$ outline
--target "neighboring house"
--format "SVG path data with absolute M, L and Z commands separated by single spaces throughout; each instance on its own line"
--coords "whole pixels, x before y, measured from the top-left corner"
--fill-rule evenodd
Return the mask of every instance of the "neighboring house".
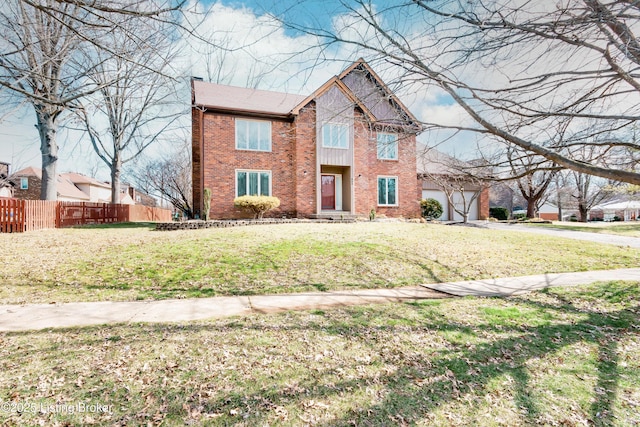
M 59 182 L 62 180 L 66 180 L 88 196 L 90 202 L 109 203 L 111 200 L 111 188 L 110 184 L 102 182 L 90 177 L 76 173 L 63 173 L 59 175 Z
M 15 182 L 9 179 L 9 171 L 10 163 L 0 162 L 0 198 L 9 198 L 13 197 L 14 190 L 15 186 Z
M 636 221 L 640 220 L 640 200 L 623 200 L 621 201 L 613 202 L 596 206 L 593 207 L 590 211 L 590 219 L 595 220 L 612 221 L 616 220 L 625 221 Z
M 109 184 L 97 180 L 77 173 L 64 173 L 57 176 L 57 201 L 109 203 L 111 199 L 111 189 Z M 40 168 L 29 167 L 13 173 L 10 178 L 17 184 L 14 193 L 14 198 L 29 200 L 39 200 L 41 197 L 42 177 L 42 172 Z M 133 200 L 127 193 L 120 193 L 120 203 L 125 204 L 134 204 Z
M 157 207 L 158 203 L 155 197 L 149 195 L 143 191 L 139 190 L 127 183 L 121 183 L 121 192 L 127 194 L 131 199 L 133 203 L 131 204 L 141 205 L 149 207 Z
M 443 208 L 443 213 L 439 219 L 445 221 L 462 221 L 463 217 L 460 212 L 468 212 L 468 220 L 481 220 L 489 218 L 489 186 L 479 180 L 467 177 L 461 171 L 465 163 L 435 149 L 430 149 L 419 143 L 417 147 L 417 165 L 418 177 L 420 182 L 422 199 L 432 198 L 440 202 Z
M 555 221 L 559 220 L 559 213 L 560 211 L 557 205 L 551 202 L 547 201 L 540 206 L 537 211 L 537 216 L 542 219 L 546 220 Z M 564 216 L 564 209 L 563 214 Z M 526 215 L 526 209 L 525 212 Z
M 416 175 L 416 136 L 422 129 L 417 120 L 363 60 L 359 60 L 307 96 L 240 88 L 207 83 L 196 79 L 192 80 L 192 123 L 193 195 L 195 215 L 202 216 L 204 188 L 212 191 L 210 218 L 239 218 L 246 214 L 234 208 L 234 198 L 244 195 L 266 195 L 278 197 L 282 205 L 271 215 L 295 217 L 317 217 L 368 216 L 371 210 L 390 217 L 416 217 L 420 215 L 418 199 L 420 195 Z
M 38 200 L 41 198 L 42 176 L 41 169 L 31 167 L 27 167 L 11 174 L 12 181 L 16 183 L 16 187 L 14 191 L 14 197 L 19 199 L 32 200 Z

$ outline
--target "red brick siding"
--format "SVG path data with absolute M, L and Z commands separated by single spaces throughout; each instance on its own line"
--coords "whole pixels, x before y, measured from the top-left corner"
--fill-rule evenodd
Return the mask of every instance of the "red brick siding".
M 201 116 L 199 111 L 195 110 L 193 116 L 193 153 L 194 206 L 197 211 L 202 204 L 202 188 L 212 189 L 210 217 L 215 219 L 244 217 L 248 215 L 232 206 L 236 190 L 236 169 L 272 171 L 272 195 L 281 199 L 280 209 L 271 212 L 267 216 L 290 216 L 307 217 L 317 212 L 316 184 L 317 168 L 315 107 L 312 102 L 308 107 L 304 108 L 293 123 L 272 120 L 272 152 L 235 150 L 235 116 L 210 112 L 206 112 Z M 398 148 L 398 160 L 377 160 L 377 147 L 376 132 L 372 130 L 360 112 L 356 111 L 354 135 L 354 166 L 352 172 L 355 196 L 355 214 L 367 216 L 372 208 L 378 213 L 391 217 L 418 217 L 420 213 L 419 207 L 420 187 L 416 177 L 416 153 L 415 134 L 399 135 Z M 377 176 L 396 176 L 398 180 L 398 206 L 384 207 L 377 205 Z M 200 116 L 204 122 L 202 126 L 204 142 L 200 153 Z
M 420 213 L 419 202 L 420 187 L 417 180 L 416 165 L 416 145 L 415 134 L 398 134 L 398 160 L 381 160 L 377 158 L 377 132 L 370 129 L 369 125 L 361 114 L 357 114 L 355 125 L 355 150 L 354 173 L 356 208 L 356 214 L 368 216 L 371 209 L 375 209 L 377 214 L 383 214 L 389 217 L 419 217 Z M 377 182 L 379 176 L 386 176 L 397 177 L 398 189 L 398 206 L 378 206 L 377 193 Z
M 279 198 L 281 202 L 280 208 L 270 212 L 265 216 L 295 215 L 296 206 L 295 195 L 296 176 L 294 144 L 294 134 L 291 123 L 283 121 L 271 121 L 272 131 L 272 152 L 237 150 L 235 142 L 235 116 L 205 112 L 204 117 L 204 143 L 202 160 L 203 188 L 211 188 L 212 194 L 210 217 L 214 219 L 245 217 L 249 215 L 235 208 L 233 202 L 236 195 L 236 169 L 271 171 L 272 187 L 272 195 Z
M 192 108 L 192 206 L 195 214 L 198 218 L 202 216 L 202 212 L 203 201 L 202 197 L 203 193 L 202 184 L 202 171 L 201 167 L 202 163 L 201 130 L 202 111 L 196 108 Z
M 489 218 L 489 187 L 485 186 L 482 190 L 478 197 L 478 220 L 485 220 Z
M 539 216 L 541 219 L 553 221 L 557 221 L 558 219 L 558 213 L 540 213 Z
M 41 179 L 35 176 L 28 176 L 28 190 L 21 190 L 21 177 L 17 175 L 11 177 L 11 178 L 16 184 L 14 191 L 13 197 L 17 199 L 30 200 L 40 200 L 41 196 L 41 190 L 42 184 Z
M 296 184 L 295 188 L 296 206 L 296 215 L 299 217 L 308 217 L 316 212 L 316 168 L 317 170 L 316 157 L 317 153 L 316 146 L 316 121 L 315 106 L 312 102 L 310 105 L 302 109 L 294 123 L 295 133 L 295 162 L 294 166 L 296 173 Z

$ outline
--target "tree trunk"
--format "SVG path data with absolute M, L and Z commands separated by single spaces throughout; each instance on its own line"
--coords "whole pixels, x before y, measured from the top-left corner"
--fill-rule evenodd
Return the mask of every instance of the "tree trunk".
M 111 203 L 116 204 L 120 203 L 120 186 L 121 162 L 120 154 L 116 152 L 111 165 Z
M 44 111 L 43 107 L 36 106 L 37 126 L 41 143 L 42 171 L 41 200 L 57 200 L 57 171 L 58 147 L 56 142 L 57 124 L 56 119 L 57 115 Z
M 588 222 L 588 209 L 586 203 L 582 201 L 581 200 L 578 204 L 579 216 L 579 221 L 582 222 Z
M 526 217 L 529 218 L 534 218 L 535 216 L 535 211 L 536 199 L 530 198 L 532 199 L 527 199 L 527 210 Z

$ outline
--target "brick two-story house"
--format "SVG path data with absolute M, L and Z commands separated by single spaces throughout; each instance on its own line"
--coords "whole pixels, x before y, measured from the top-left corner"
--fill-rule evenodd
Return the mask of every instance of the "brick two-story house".
M 243 194 L 277 196 L 282 204 L 272 215 L 294 217 L 352 216 L 368 216 L 371 210 L 390 217 L 416 217 L 420 215 L 419 201 L 422 191 L 416 177 L 416 135 L 422 128 L 417 120 L 364 61 L 359 60 L 308 96 L 304 96 L 219 85 L 194 79 L 192 83 L 192 144 L 194 209 L 197 216 L 202 214 L 203 190 L 208 187 L 212 192 L 210 218 L 241 218 L 244 213 L 234 208 L 234 198 Z

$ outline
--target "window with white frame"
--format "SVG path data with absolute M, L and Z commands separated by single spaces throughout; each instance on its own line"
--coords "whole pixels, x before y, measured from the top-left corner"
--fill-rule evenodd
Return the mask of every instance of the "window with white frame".
M 271 171 L 238 170 L 236 173 L 236 196 L 239 197 L 247 195 L 254 196 L 271 196 Z
M 398 160 L 398 146 L 397 135 L 389 133 L 377 133 L 377 155 L 378 159 L 393 160 Z
M 397 177 L 378 177 L 378 206 L 397 206 Z
M 236 149 L 244 150 L 265 151 L 271 151 L 272 144 L 271 135 L 271 122 L 267 121 L 259 120 L 235 119 L 236 133 Z
M 328 123 L 323 125 L 322 130 L 322 146 L 325 148 L 332 148 L 349 149 L 349 126 L 345 124 Z
M 22 177 L 20 180 L 20 189 L 23 190 L 27 190 L 29 187 L 29 181 L 27 177 Z

